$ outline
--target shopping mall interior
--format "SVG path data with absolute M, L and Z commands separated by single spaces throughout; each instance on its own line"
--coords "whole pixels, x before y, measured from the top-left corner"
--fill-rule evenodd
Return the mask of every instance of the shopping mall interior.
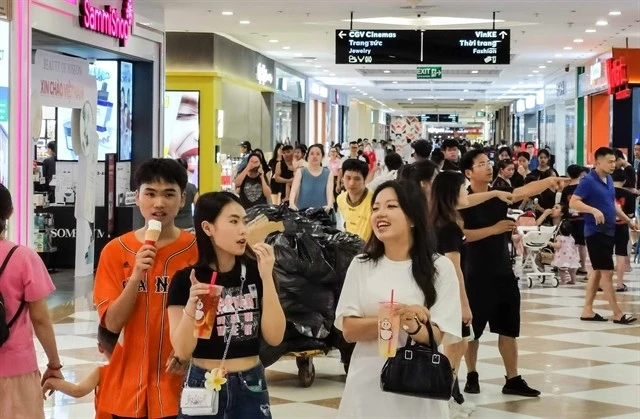
M 570 177 L 571 167 L 597 167 L 596 150 L 606 146 L 621 152 L 623 162 L 615 168 L 634 171 L 633 186 L 623 185 L 636 199 L 640 183 L 640 0 L 322 0 L 0 0 L 0 182 L 13 196 L 13 211 L 5 229 L 0 228 L 0 256 L 6 239 L 36 252 L 56 289 L 46 296 L 64 380 L 78 384 L 106 362 L 96 343 L 101 320 L 94 296 L 95 273 L 106 245 L 126 233 L 146 227 L 134 174 L 151 158 L 182 159 L 190 182 L 200 193 L 240 190 L 236 180 L 250 151 L 261 151 L 266 163 L 277 156 L 278 145 L 321 145 L 327 154 L 335 144 L 348 156 L 351 141 L 374 156 L 382 140 L 408 163 L 419 158 L 416 142 L 428 142 L 432 157 L 448 141 L 485 150 L 500 177 L 503 146 L 524 178 L 539 167 L 518 168 L 518 151 L 528 151 L 527 162 L 545 149 L 558 176 Z M 504 341 L 487 326 L 476 358 L 481 392 L 468 391 L 468 366 L 463 358 L 457 376 L 465 403 L 444 402 L 449 413 L 428 410 L 411 417 L 492 418 L 640 418 L 640 322 L 618 322 L 620 310 L 630 318 L 640 316 L 640 264 L 637 227 L 632 224 L 631 238 L 627 228 L 626 261 L 616 252 L 617 288 L 613 294 L 620 308 L 612 309 L 609 293 L 598 292 L 592 308 L 604 321 L 584 321 L 585 299 L 594 270 L 591 252 L 574 283 L 566 283 L 556 267 L 541 265 L 549 276 L 537 276 L 537 261 L 510 248 L 520 294 L 517 372 L 539 395 L 505 394 Z M 353 406 L 353 372 L 336 342 L 327 343 L 339 329 L 314 331 L 296 322 L 285 308 L 288 338 L 291 334 L 325 342 L 319 347 L 284 350 L 264 365 L 269 402 L 262 405 L 264 417 L 304 419 L 396 417 Z M 97 417 L 94 391 L 76 398 L 57 390 L 43 404 L 46 419 L 80 419 Z M 36 335 L 33 339 L 40 373 L 45 373 L 52 359 Z M 412 405 L 419 397 L 381 392 L 378 372 L 370 390 Z M 0 358 L 0 389 L 11 389 L 10 369 Z M 104 418 L 125 410 L 102 403 Z M 134 417 L 160 418 L 150 410 L 136 410 Z M 338 288 L 329 317 L 333 321 L 340 296 Z M 228 419 L 261 417 L 226 414 Z M 375 170 L 386 170 L 384 156 Z

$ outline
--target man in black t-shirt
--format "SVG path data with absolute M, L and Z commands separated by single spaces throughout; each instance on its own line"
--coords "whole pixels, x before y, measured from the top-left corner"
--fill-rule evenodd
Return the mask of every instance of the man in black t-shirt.
M 636 193 L 636 173 L 633 167 L 627 160 L 624 154 L 621 150 L 617 149 L 615 150 L 616 164 L 616 170 L 622 170 L 625 176 L 625 180 L 622 187 Z
M 507 233 L 511 233 L 516 227 L 516 223 L 507 218 L 508 205 L 498 199 L 492 199 L 481 204 L 461 211 L 465 226 L 464 233 L 467 239 L 464 272 L 468 297 L 473 317 L 472 324 L 476 341 L 470 342 L 465 358 L 468 372 L 465 393 L 480 393 L 479 378 L 476 366 L 480 338 L 488 322 L 492 332 L 499 334 L 499 347 L 506 370 L 506 383 L 502 391 L 505 394 L 533 397 L 539 396 L 540 392 L 529 387 L 518 373 L 517 363 L 518 353 L 516 340 L 520 332 L 520 292 L 512 267 L 509 255 Z M 493 171 L 488 156 L 481 150 L 473 150 L 466 153 L 461 160 L 461 168 L 470 182 L 469 194 L 489 191 Z M 513 190 L 513 194 L 522 198 L 534 196 L 547 189 L 555 189 L 563 181 L 558 178 L 547 178 Z
M 459 146 L 457 141 L 453 139 L 447 139 L 442 142 L 441 149 L 445 155 L 445 159 L 443 165 L 442 170 L 455 171 L 460 171 L 459 150 Z
M 615 238 L 616 272 L 617 288 L 617 292 L 622 292 L 627 291 L 627 287 L 624 283 L 624 276 L 627 266 L 630 266 L 630 262 L 628 250 L 630 235 L 629 227 L 626 222 L 616 219 Z M 626 183 L 627 179 L 627 174 L 622 170 L 618 169 L 613 172 L 612 176 L 615 188 L 615 195 L 616 203 L 629 218 L 634 218 L 636 195 L 623 187 Z
M 575 211 L 571 211 L 569 220 L 572 227 L 572 236 L 578 249 L 580 261 L 580 267 L 577 272 L 578 275 L 586 275 L 586 256 L 587 252 L 586 247 L 586 243 L 584 233 L 584 220 L 583 215 Z M 590 169 L 576 165 L 571 165 L 567 167 L 567 175 L 571 178 L 569 185 L 565 186 L 562 192 L 560 202 L 564 204 L 568 207 L 571 199 L 581 179 L 588 174 L 589 170 Z

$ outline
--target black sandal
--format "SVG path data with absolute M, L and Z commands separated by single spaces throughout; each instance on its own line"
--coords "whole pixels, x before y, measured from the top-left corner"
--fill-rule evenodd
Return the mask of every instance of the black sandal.
M 620 320 L 614 320 L 613 323 L 617 324 L 628 325 L 634 323 L 638 319 L 633 317 L 627 316 L 627 314 L 623 314 L 623 315 Z
M 616 292 L 624 292 L 628 291 L 628 288 L 626 284 L 623 284 L 622 287 L 616 289 Z
M 599 322 L 607 322 L 608 320 L 597 313 L 595 313 L 593 317 L 580 317 L 581 322 L 582 321 Z

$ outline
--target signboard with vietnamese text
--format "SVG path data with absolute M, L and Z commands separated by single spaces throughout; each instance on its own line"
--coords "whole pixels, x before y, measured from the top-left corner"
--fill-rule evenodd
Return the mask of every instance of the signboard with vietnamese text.
M 89 64 L 86 60 L 38 50 L 35 55 L 35 61 L 33 67 L 33 79 L 32 88 L 38 91 L 43 106 L 76 109 L 81 109 L 86 101 L 93 97 L 92 103 L 95 103 L 96 89 L 96 80 L 89 72 Z
M 419 64 L 493 65 L 510 64 L 510 30 L 486 30 L 482 29 L 448 30 L 386 30 L 365 29 L 361 30 L 336 30 L 335 45 L 335 64 L 391 64 L 404 65 Z

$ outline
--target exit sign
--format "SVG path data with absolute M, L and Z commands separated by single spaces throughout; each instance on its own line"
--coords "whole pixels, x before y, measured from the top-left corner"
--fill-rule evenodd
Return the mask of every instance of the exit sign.
M 442 67 L 438 66 L 422 66 L 417 68 L 417 79 L 442 79 Z
M 482 111 L 476 111 L 476 117 L 477 117 L 481 118 L 486 117 L 486 112 Z

